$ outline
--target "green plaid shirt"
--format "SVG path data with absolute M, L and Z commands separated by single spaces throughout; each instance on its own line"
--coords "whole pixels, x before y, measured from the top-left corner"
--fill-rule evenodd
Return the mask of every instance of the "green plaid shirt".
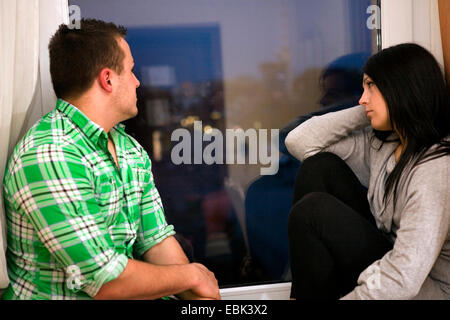
M 107 147 L 108 137 L 103 129 L 91 121 L 80 111 L 72 105 L 59 99 L 55 109 L 40 120 L 16 146 L 5 172 L 4 185 L 4 195 L 7 224 L 7 260 L 10 283 L 3 299 L 89 299 L 95 295 L 103 284 L 116 278 L 123 272 L 129 259 L 141 257 L 149 248 L 175 233 L 172 225 L 167 224 L 159 194 L 154 184 L 150 160 L 146 152 L 135 140 L 125 133 L 123 125 L 118 125 L 111 130 L 109 135 L 115 145 L 120 168 L 117 167 Z

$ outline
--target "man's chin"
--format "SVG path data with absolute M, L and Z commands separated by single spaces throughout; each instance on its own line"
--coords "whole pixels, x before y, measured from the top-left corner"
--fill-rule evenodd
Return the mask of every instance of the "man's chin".
M 123 119 L 119 122 L 122 122 L 133 118 L 137 116 L 138 114 L 138 109 L 135 107 L 134 109 L 130 109 L 126 114 L 123 114 Z
M 136 105 L 135 105 L 131 108 L 130 109 L 129 117 L 132 118 L 136 117 L 138 114 L 138 109 Z

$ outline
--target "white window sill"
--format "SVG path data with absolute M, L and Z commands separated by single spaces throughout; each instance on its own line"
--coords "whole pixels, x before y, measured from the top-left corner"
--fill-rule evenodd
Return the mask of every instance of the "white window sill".
M 290 296 L 291 282 L 286 282 L 280 283 L 261 285 L 247 286 L 228 288 L 220 289 L 222 299 L 225 300 L 289 300 Z

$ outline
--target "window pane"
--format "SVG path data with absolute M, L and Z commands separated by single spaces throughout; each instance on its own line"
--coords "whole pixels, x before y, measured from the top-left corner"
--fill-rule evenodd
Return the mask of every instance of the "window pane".
M 221 286 L 270 281 L 290 281 L 287 233 L 287 219 L 291 205 L 294 179 L 300 163 L 288 154 L 283 142 L 285 134 L 299 123 L 299 117 L 326 108 L 343 108 L 358 104 L 362 79 L 361 68 L 368 57 L 376 50 L 377 30 L 368 7 L 375 1 L 367 0 L 133 0 L 128 1 L 110 0 L 71 0 L 70 5 L 79 5 L 82 17 L 97 18 L 123 25 L 128 29 L 127 37 L 135 62 L 135 72 L 141 84 L 137 91 L 139 115 L 125 123 L 128 131 L 143 145 L 151 157 L 156 184 L 161 195 L 168 222 L 174 224 L 178 239 L 191 260 L 203 263 L 215 273 Z

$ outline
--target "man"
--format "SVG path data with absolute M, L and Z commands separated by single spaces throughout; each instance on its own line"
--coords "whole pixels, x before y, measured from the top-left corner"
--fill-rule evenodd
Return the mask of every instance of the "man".
M 132 71 L 134 63 L 130 48 L 125 40 L 126 30 L 113 24 L 91 19 L 83 19 L 79 30 L 72 30 L 62 24 L 49 43 L 51 77 L 58 100 L 55 109 L 40 120 L 16 146 L 5 172 L 4 193 L 7 218 L 8 244 L 7 258 L 10 284 L 3 296 L 7 299 L 153 299 L 174 294 L 183 299 L 220 299 L 219 289 L 214 274 L 202 265 L 189 262 L 175 238 L 173 227 L 166 222 L 161 201 L 153 180 L 150 159 L 142 147 L 132 138 L 126 134 L 120 122 L 137 115 L 136 89 L 140 84 Z

